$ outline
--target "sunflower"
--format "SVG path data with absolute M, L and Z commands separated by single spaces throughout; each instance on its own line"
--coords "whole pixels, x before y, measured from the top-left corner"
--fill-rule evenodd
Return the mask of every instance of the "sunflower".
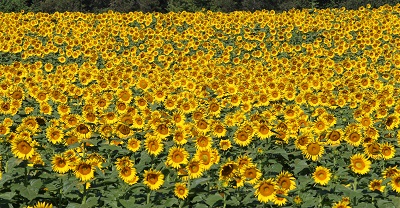
M 381 151 L 381 152 L 383 159 L 387 160 L 393 158 L 395 154 L 396 151 L 394 146 L 393 145 L 388 143 L 384 143 L 383 145 L 382 143 L 380 147 Z
M 115 124 L 116 136 L 121 139 L 126 139 L 132 136 L 134 133 L 130 128 L 129 126 L 123 123 L 117 123 Z
M 363 174 L 361 175 L 368 173 L 370 169 L 371 163 L 365 156 L 366 155 L 362 154 L 358 153 L 358 154 L 353 155 L 350 160 L 351 164 L 350 166 L 352 170 L 352 171 L 358 174 Z
M 258 182 L 262 175 L 261 171 L 254 165 L 246 165 L 241 168 L 240 169 L 240 174 L 245 177 L 246 182 L 252 185 L 254 185 Z
M 254 165 L 252 161 L 252 158 L 246 155 L 242 155 L 237 158 L 237 162 L 239 166 L 239 168 L 242 168 L 246 166 L 252 166 Z
M 127 147 L 130 151 L 135 152 L 139 150 L 141 141 L 135 138 L 130 138 L 127 143 Z
M 33 133 L 38 131 L 39 130 L 39 126 L 38 122 L 37 122 L 35 117 L 31 116 L 29 116 L 22 119 L 22 124 L 24 125 L 24 129 L 28 130 Z
M 290 191 L 295 189 L 296 188 L 296 184 L 295 179 L 292 174 L 286 171 L 283 171 L 277 176 L 276 181 L 277 186 L 283 189 L 283 190 L 287 190 Z
M 80 124 L 76 126 L 75 130 L 77 133 L 78 138 L 81 139 L 89 139 L 91 137 L 92 133 L 92 132 L 89 127 L 85 124 Z
M 393 166 L 395 167 L 389 167 L 384 170 L 382 174 L 384 179 L 391 178 L 400 173 L 400 170 L 396 167 L 398 166 Z
M 219 145 L 221 150 L 225 151 L 231 148 L 232 147 L 231 142 L 230 140 L 220 140 L 220 141 Z
M 7 125 L 1 124 L 0 125 L 0 135 L 2 135 L 3 136 L 8 134 L 9 132 L 10 134 L 10 129 Z
M 376 159 L 380 159 L 382 157 L 381 152 L 381 145 L 379 143 L 375 142 L 370 142 L 372 143 L 367 143 L 363 145 L 364 147 L 364 152 L 367 156 L 369 158 Z
M 331 178 L 331 174 L 332 175 L 329 169 L 321 166 L 317 166 L 312 176 L 315 182 L 321 185 L 327 185 Z
M 132 122 L 132 127 L 137 129 L 141 129 L 145 126 L 145 122 L 142 117 L 143 116 L 137 115 L 136 115 L 132 118 L 133 124 Z
M 358 147 L 361 143 L 362 142 L 360 130 L 354 129 L 355 130 L 351 130 L 344 135 L 346 135 L 345 138 L 347 142 L 348 143 L 353 146 Z
M 268 201 L 273 201 L 276 195 L 275 191 L 276 191 L 277 188 L 276 183 L 273 179 L 270 178 L 270 179 L 260 181 L 259 183 L 254 186 L 255 191 L 255 195 L 258 199 L 258 201 L 265 203 L 270 202 Z
M 38 202 L 32 207 L 35 208 L 53 208 L 53 205 L 50 203 L 42 202 Z
M 133 161 L 127 156 L 125 156 L 121 158 L 117 158 L 117 161 L 115 162 L 116 166 L 117 171 L 118 170 L 122 170 L 122 169 L 127 167 L 132 168 L 133 166 Z
M 199 120 L 195 122 L 195 126 L 197 130 L 203 133 L 207 133 L 210 129 L 210 124 L 206 121 L 208 120 L 202 119 Z
M 393 176 L 391 181 L 390 184 L 392 188 L 392 190 L 398 193 L 400 193 L 400 175 L 398 172 L 397 174 Z
M 208 136 L 200 134 L 199 133 L 199 137 L 198 135 L 195 141 L 196 141 L 196 148 L 199 150 L 206 150 L 210 148 L 211 148 L 212 144 L 212 138 Z
M 195 156 L 202 164 L 205 170 L 207 170 L 213 165 L 212 161 L 214 160 L 214 156 L 213 152 L 209 149 L 205 150 L 197 150 Z
M 161 187 L 164 182 L 164 175 L 160 172 L 162 171 L 156 171 L 151 169 L 149 170 L 145 170 L 144 177 L 144 184 L 148 186 L 151 190 L 157 190 Z
M 312 132 L 313 131 L 307 130 L 301 130 L 303 131 L 300 136 L 299 136 L 296 138 L 295 143 L 296 148 L 301 150 L 306 148 L 309 142 L 311 142 L 313 140 L 314 136 Z
M 373 179 L 369 184 L 369 188 L 371 191 L 375 191 L 376 190 L 382 192 L 384 191 L 385 187 L 386 186 L 382 186 L 382 180 L 380 179 Z
M 146 150 L 148 153 L 153 155 L 156 156 L 162 152 L 163 150 L 163 146 L 164 146 L 161 140 L 161 139 L 158 138 L 151 135 L 147 136 L 146 134 L 147 137 L 145 141 L 145 146 Z
M 100 134 L 103 138 L 107 138 L 111 137 L 114 133 L 114 127 L 109 124 L 102 124 L 101 126 L 100 124 L 99 130 Z M 77 135 L 78 137 L 78 132 Z
M 87 181 L 93 178 L 94 178 L 94 164 L 93 166 L 90 160 L 85 160 L 87 161 L 77 161 L 77 163 L 75 166 L 75 176 L 82 181 Z
M 176 183 L 175 185 L 174 192 L 175 196 L 183 200 L 183 199 L 187 198 L 189 191 L 189 190 L 186 183 Z
M 313 124 L 312 130 L 318 134 L 319 134 L 325 131 L 329 128 L 328 122 L 321 116 L 322 117 L 318 117 L 318 118 Z
M 35 151 L 34 147 L 34 143 L 30 137 L 26 137 L 18 136 L 12 142 L 12 152 L 17 158 L 24 159 L 28 159 L 32 157 L 34 155 Z
M 280 188 L 277 188 L 275 191 L 275 196 L 273 200 L 272 200 L 275 205 L 281 206 L 285 205 L 288 201 L 287 197 L 288 195 L 288 190 Z
M 201 177 L 204 171 L 204 167 L 202 163 L 198 159 L 194 158 L 187 164 L 186 169 L 190 179 L 195 179 Z
M 167 164 L 168 166 L 172 166 L 174 168 L 180 168 L 181 165 L 184 165 L 188 163 L 188 159 L 189 154 L 184 148 L 180 147 L 173 147 L 169 149 L 169 152 L 167 158 Z
M 59 143 L 63 141 L 64 134 L 63 131 L 55 126 L 51 125 L 51 126 L 47 128 L 46 132 L 46 136 L 49 141 L 54 144 Z
M 163 139 L 167 138 L 170 134 L 170 130 L 168 125 L 164 123 L 159 123 L 156 127 L 155 131 L 154 132 L 156 137 L 162 140 Z
M 252 136 L 251 138 L 250 133 L 245 130 L 241 128 L 235 131 L 234 138 L 235 143 L 243 147 L 247 146 L 251 143 L 252 139 Z
M 52 168 L 55 172 L 63 174 L 64 173 L 68 172 L 70 169 L 69 161 L 68 158 L 67 158 L 62 155 L 57 154 L 53 156 L 52 160 L 52 164 L 53 164 Z
M 225 124 L 219 121 L 215 122 L 213 122 L 211 128 L 212 132 L 211 132 L 214 137 L 219 138 L 224 137 L 226 135 L 227 131 Z
M 393 129 L 397 128 L 400 123 L 399 116 L 398 118 L 397 114 L 392 114 L 388 116 L 384 122 L 385 126 L 385 128 L 389 130 L 393 130 Z
M 177 128 L 173 134 L 173 141 L 178 145 L 183 145 L 187 143 L 187 134 L 183 128 Z
M 351 208 L 350 205 L 349 207 L 347 202 L 338 201 L 340 202 L 338 202 L 334 203 L 332 207 L 333 208 Z
M 119 172 L 119 176 L 124 182 L 130 184 L 128 185 L 132 185 L 136 183 L 137 181 L 138 180 L 134 180 L 137 178 L 136 173 L 137 173 L 135 168 L 127 166 L 124 166 Z
M 256 135 L 262 140 L 269 138 L 273 135 L 273 131 L 272 133 L 271 128 L 268 124 L 261 122 L 256 126 Z
M 119 101 L 123 102 L 124 103 L 130 103 L 133 98 L 132 93 L 130 90 L 124 89 L 118 89 L 116 93 L 117 96 Z
M 227 160 L 229 161 L 225 163 L 225 164 L 221 166 L 219 173 L 219 180 L 222 181 L 228 181 L 233 178 L 233 176 L 237 174 L 238 172 L 238 164 L 236 162 Z
M 308 143 L 302 150 L 303 156 L 304 154 L 307 159 L 310 159 L 314 161 L 316 161 L 321 157 L 324 152 L 324 146 L 318 141 L 312 141 Z
M 172 119 L 173 123 L 177 126 L 181 126 L 184 125 L 186 117 L 185 116 L 181 110 L 179 110 L 175 111 L 172 115 Z
M 330 131 L 327 135 L 327 144 L 332 146 L 339 145 L 341 141 L 343 138 L 344 133 L 343 132 L 341 129 L 338 129 Z

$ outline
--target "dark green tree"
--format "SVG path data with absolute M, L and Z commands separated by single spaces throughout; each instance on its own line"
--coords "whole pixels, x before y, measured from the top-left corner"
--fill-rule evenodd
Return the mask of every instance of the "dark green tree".
M 25 0 L 4 0 L 0 1 L 0 11 L 5 12 L 20 12 L 21 10 L 28 11 L 30 10 L 30 8 Z

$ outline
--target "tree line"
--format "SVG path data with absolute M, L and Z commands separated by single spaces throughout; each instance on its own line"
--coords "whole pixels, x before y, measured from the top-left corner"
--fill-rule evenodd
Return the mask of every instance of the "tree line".
M 393 5 L 400 3 L 400 0 L 0 0 L 0 12 L 18 12 L 22 11 L 29 12 L 43 12 L 50 13 L 67 11 L 72 12 L 99 13 L 111 10 L 118 12 L 131 12 L 135 11 L 150 12 L 162 12 L 160 13 L 187 11 L 188 12 L 195 12 L 204 9 L 214 11 L 226 12 L 239 11 L 272 10 L 279 12 L 286 11 L 292 9 L 315 8 L 319 9 L 330 8 L 336 8 L 357 9 L 362 6 L 370 4 L 372 8 L 376 8 L 386 4 Z

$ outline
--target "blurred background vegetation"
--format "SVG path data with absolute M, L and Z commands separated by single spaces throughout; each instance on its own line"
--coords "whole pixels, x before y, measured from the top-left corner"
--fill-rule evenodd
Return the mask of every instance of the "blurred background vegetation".
M 374 8 L 387 4 L 392 6 L 400 2 L 400 0 L 0 0 L 0 12 L 19 12 L 23 10 L 26 12 L 45 12 L 49 13 L 70 11 L 71 12 L 85 12 L 98 13 L 110 10 L 121 12 L 141 11 L 144 12 L 160 12 L 164 13 L 172 11 L 175 12 L 185 11 L 192 12 L 199 11 L 203 9 L 214 11 L 228 12 L 237 11 L 273 10 L 280 12 L 289 10 L 293 8 L 297 9 L 308 8 L 316 8 L 320 9 L 329 8 L 339 8 L 344 7 L 347 9 L 357 9 L 361 6 L 369 4 Z

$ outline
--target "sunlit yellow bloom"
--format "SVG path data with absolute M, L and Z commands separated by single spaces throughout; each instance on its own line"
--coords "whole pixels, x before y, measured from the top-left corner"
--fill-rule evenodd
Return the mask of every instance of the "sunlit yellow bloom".
M 144 184 L 150 188 L 152 190 L 157 190 L 163 185 L 164 181 L 164 175 L 160 172 L 162 171 L 156 171 L 151 169 L 149 170 L 145 170 L 144 177 Z

